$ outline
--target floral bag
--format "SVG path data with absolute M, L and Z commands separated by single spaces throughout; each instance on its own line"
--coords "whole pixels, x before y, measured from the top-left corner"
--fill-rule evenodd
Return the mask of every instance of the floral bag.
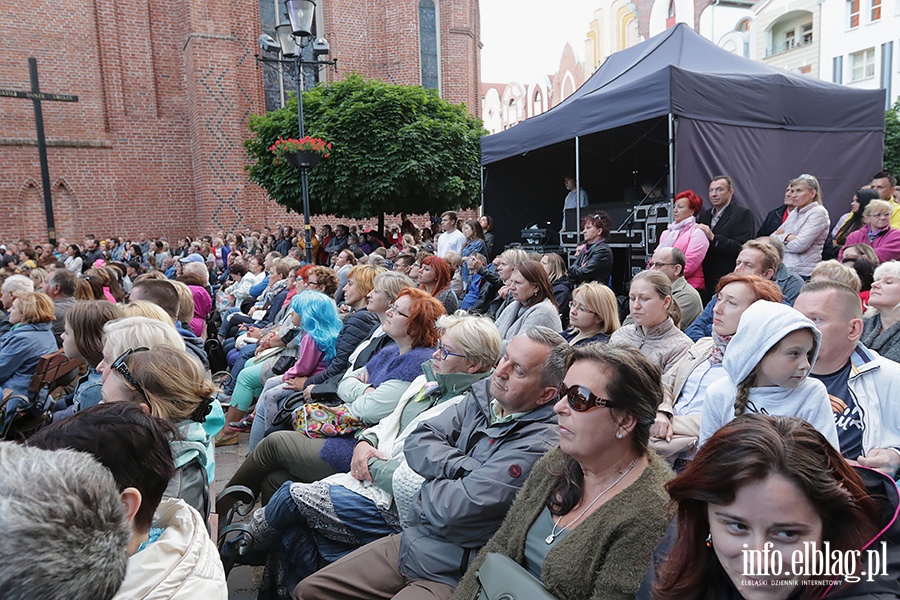
M 366 427 L 365 423 L 351 413 L 345 405 L 329 406 L 316 403 L 302 405 L 295 409 L 292 415 L 293 429 L 306 435 L 311 438 L 321 438 L 353 435 Z

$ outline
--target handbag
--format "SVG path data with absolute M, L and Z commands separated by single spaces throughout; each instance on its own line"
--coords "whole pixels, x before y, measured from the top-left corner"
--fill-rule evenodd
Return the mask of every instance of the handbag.
M 275 362 L 272 368 L 272 375 L 282 375 L 286 372 L 297 362 L 297 358 L 295 355 L 283 353 Z
M 555 596 L 549 593 L 541 582 L 516 562 L 505 555 L 491 552 L 487 554 L 483 563 L 476 573 L 476 578 L 479 584 L 479 588 L 472 600 L 556 600 Z
M 345 405 L 338 405 L 332 407 L 316 403 L 302 405 L 293 411 L 292 420 L 294 430 L 302 433 L 311 438 L 322 438 L 352 435 L 366 427 L 365 423 L 349 411 Z

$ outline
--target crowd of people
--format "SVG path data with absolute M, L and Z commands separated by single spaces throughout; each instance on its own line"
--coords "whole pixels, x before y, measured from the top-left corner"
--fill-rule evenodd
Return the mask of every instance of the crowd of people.
M 287 227 L 182 240 L 85 238 L 84 244 L 32 245 L 24 240 L 0 245 L 0 386 L 4 391 L 1 431 L 12 440 L 40 357 L 57 350 L 85 364 L 47 406 L 47 424 L 25 441 L 27 448 L 0 442 L 8 476 L 0 485 L 0 524 L 29 542 L 33 555 L 0 585 L 12 597 L 54 597 L 59 581 L 39 555 L 67 551 L 75 598 L 227 598 L 226 575 L 236 563 L 263 566 L 258 598 L 491 598 L 506 593 L 532 598 L 900 598 L 900 363 L 900 213 L 894 176 L 881 171 L 855 193 L 847 214 L 831 219 L 817 178 L 806 174 L 790 181 L 783 201 L 758 227 L 729 176 L 712 176 L 707 200 L 690 190 L 675 195 L 673 221 L 620 298 L 612 289 L 611 219 L 603 211 L 583 217 L 583 244 L 571 256 L 495 247 L 490 216 L 462 222 L 453 211 L 441 214 L 437 236 L 403 217 L 385 236 L 340 225 L 314 231 L 309 262 L 302 233 Z M 856 557 L 827 574 L 810 564 L 805 572 L 747 573 L 746 556 L 801 553 L 810 547 Z M 236 443 L 249 434 L 249 453 L 217 500 L 210 497 L 217 447 Z M 226 515 L 249 497 L 260 503 L 247 524 L 218 549 L 206 533 L 209 514 Z M 881 569 L 872 573 L 866 549 L 883 549 Z M 71 491 L 68 504 L 51 502 L 59 486 Z M 104 577 L 82 577 L 100 559 Z M 23 516 L 52 526 L 29 530 Z

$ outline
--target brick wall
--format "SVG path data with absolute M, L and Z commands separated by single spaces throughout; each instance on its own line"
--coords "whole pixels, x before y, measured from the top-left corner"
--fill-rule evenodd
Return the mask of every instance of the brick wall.
M 78 103 L 44 102 L 43 107 L 57 236 L 72 241 L 87 235 L 133 237 L 141 233 L 171 238 L 278 223 L 299 224 L 303 219 L 267 199 L 264 191 L 247 181 L 242 143 L 249 133 L 245 125 L 250 114 L 263 111 L 262 74 L 253 61 L 261 25 L 257 0 L 211 3 L 201 0 L 72 0 L 64 5 L 65 26 L 60 28 L 60 4 L 44 0 L 4 0 L 4 17 L 0 22 L 0 89 L 29 90 L 28 55 L 37 57 L 43 92 L 78 94 Z M 351 71 L 401 84 L 420 84 L 417 0 L 325 0 L 322 33 L 330 40 L 333 57 L 339 58 L 339 78 Z M 31 101 L 0 97 L 0 241 L 25 237 L 37 242 L 47 237 Z M 480 111 L 478 87 L 480 77 L 478 0 L 440 0 L 441 94 L 450 101 L 466 103 L 471 112 Z M 318 215 L 313 223 L 336 222 L 334 218 Z

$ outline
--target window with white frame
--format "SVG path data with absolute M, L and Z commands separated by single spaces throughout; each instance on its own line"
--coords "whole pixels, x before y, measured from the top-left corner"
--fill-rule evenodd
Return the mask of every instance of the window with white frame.
M 860 22 L 860 0 L 847 0 L 848 18 L 848 28 L 855 28 L 859 26 Z
M 850 61 L 850 81 L 855 82 L 874 77 L 875 73 L 875 51 L 873 47 L 859 52 L 853 53 L 849 55 Z
M 804 45 L 812 43 L 813 39 L 813 27 L 812 23 L 807 23 L 802 26 L 802 33 L 801 44 Z
M 875 23 L 881 19 L 881 12 L 882 0 L 871 0 L 870 21 Z
M 783 35 L 783 46 L 786 51 L 796 46 L 796 33 L 794 29 L 790 29 L 785 31 Z

